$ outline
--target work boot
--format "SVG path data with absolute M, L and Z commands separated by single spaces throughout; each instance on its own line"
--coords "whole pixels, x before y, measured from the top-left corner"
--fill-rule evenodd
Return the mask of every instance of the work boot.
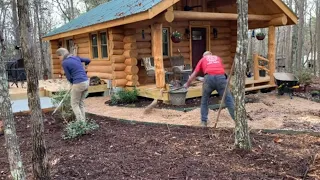
M 201 121 L 201 126 L 203 127 L 207 127 L 207 121 Z

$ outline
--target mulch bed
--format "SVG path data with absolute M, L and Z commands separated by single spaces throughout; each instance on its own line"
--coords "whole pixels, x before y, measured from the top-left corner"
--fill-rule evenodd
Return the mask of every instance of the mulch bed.
M 200 107 L 201 103 L 201 97 L 197 97 L 199 98 L 186 99 L 185 104 L 186 105 L 176 105 L 166 104 L 161 101 L 158 101 L 158 103 L 156 107 L 154 108 L 158 108 L 160 109 L 164 108 L 166 109 L 185 108 L 189 108 Z M 113 104 L 112 104 L 110 99 L 104 103 L 110 106 L 127 107 L 134 107 L 139 108 L 146 107 L 152 103 L 153 99 L 142 97 L 138 97 L 138 99 L 136 102 L 132 103 Z M 212 95 L 209 100 L 209 104 L 219 104 L 219 97 L 217 96 Z
M 49 114 L 45 114 L 45 137 L 49 155 L 49 159 L 52 165 L 51 173 L 52 179 L 63 180 L 75 179 L 79 180 L 86 179 L 97 179 L 101 180 L 112 179 L 215 179 L 223 180 L 228 179 L 283 179 L 302 178 L 308 168 L 312 158 L 320 149 L 320 138 L 304 135 L 286 135 L 264 134 L 257 132 L 251 132 L 253 151 L 249 153 L 240 152 L 233 150 L 234 139 L 232 130 L 216 130 L 213 137 L 208 135 L 212 130 L 205 128 L 175 126 L 127 123 L 91 115 L 94 120 L 99 124 L 100 128 L 88 135 L 72 140 L 63 140 L 61 136 L 63 132 L 63 124 L 58 121 L 54 121 Z M 23 163 L 29 177 L 31 172 L 31 129 L 29 117 L 21 115 L 15 117 L 20 144 L 20 148 L 23 158 Z M 6 150 L 3 145 L 0 151 L 0 179 L 7 179 L 9 172 Z M 5 139 L 1 135 L 0 144 L 4 145 Z M 314 174 L 316 168 L 311 167 L 309 172 Z M 316 159 L 314 164 L 320 164 L 320 159 Z M 306 179 L 316 179 L 308 176 Z

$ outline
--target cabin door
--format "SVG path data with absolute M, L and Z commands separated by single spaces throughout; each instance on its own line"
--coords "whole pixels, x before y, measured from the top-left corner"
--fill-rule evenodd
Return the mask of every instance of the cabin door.
M 207 38 L 206 36 L 207 32 L 207 28 L 193 28 L 191 29 L 192 47 L 192 67 L 194 70 L 196 66 L 200 59 L 201 59 L 203 54 L 206 50 Z M 204 74 L 202 73 L 200 73 L 199 76 L 204 76 Z

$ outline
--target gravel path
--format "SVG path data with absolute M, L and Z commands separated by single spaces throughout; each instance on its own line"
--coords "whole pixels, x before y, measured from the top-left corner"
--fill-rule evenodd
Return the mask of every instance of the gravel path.
M 268 94 L 262 94 L 248 95 L 247 98 L 255 100 L 251 103 L 247 103 L 246 106 L 249 122 L 249 127 L 252 129 L 273 129 L 288 128 L 287 124 L 300 124 L 305 127 L 295 127 L 296 129 L 318 126 L 320 132 L 320 104 L 297 97 L 290 99 L 289 96 L 278 96 L 272 92 Z M 182 112 L 173 110 L 159 109 L 154 109 L 152 113 L 147 115 L 143 114 L 144 108 L 136 108 L 112 107 L 104 104 L 110 98 L 106 97 L 93 97 L 86 99 L 86 108 L 87 112 L 99 115 L 122 119 L 149 122 L 154 122 L 172 124 L 194 126 L 200 126 L 200 108 L 187 112 Z M 223 109 L 220 116 L 218 127 L 234 127 L 234 123 L 230 117 L 227 109 Z M 218 111 L 209 111 L 209 121 L 208 126 L 213 126 Z

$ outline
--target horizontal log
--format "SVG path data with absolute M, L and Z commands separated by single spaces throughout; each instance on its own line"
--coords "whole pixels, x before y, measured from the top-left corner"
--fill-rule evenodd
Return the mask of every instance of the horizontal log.
M 113 87 L 125 87 L 128 81 L 125 79 L 116 79 L 112 81 L 112 83 Z
M 126 36 L 131 35 L 135 35 L 136 33 L 136 29 L 130 28 L 129 29 L 125 29 L 124 34 Z
M 127 75 L 124 71 L 115 71 L 111 74 L 113 75 L 113 79 L 125 79 Z
M 135 75 L 139 72 L 139 68 L 136 66 L 128 66 L 125 68 L 125 72 L 128 74 L 126 75 Z
M 137 80 L 133 80 L 135 81 L 128 81 L 126 85 L 127 86 L 132 87 L 140 85 L 139 84 Z
M 60 66 L 61 65 L 61 61 L 58 59 L 53 59 L 52 62 L 53 65 L 59 65 Z
M 89 38 L 89 34 L 87 33 L 83 34 L 81 34 L 73 36 L 73 39 L 78 39 L 85 38 Z
M 136 42 L 136 36 L 135 35 L 131 35 L 129 36 L 125 36 L 123 40 L 124 43 L 131 43 Z
M 146 42 L 151 41 L 151 34 L 146 34 L 145 32 L 144 36 L 141 34 L 137 34 L 135 35 L 137 43 L 138 42 Z
M 139 28 L 137 29 L 136 30 L 136 34 L 142 34 L 143 31 L 145 34 L 151 34 L 151 28 Z
M 93 66 L 90 64 L 87 69 L 88 72 L 92 72 L 107 73 L 112 73 L 112 71 L 113 71 L 111 66 L 110 65 L 108 66 Z
M 189 20 L 200 20 L 204 21 L 209 20 L 237 20 L 238 18 L 238 14 L 236 13 L 217 13 L 205 12 L 185 11 L 167 11 L 166 14 L 166 20 L 169 22 L 185 20 L 191 21 Z M 276 16 L 268 15 L 261 15 L 249 14 L 248 17 L 248 21 L 269 21 L 275 17 Z
M 112 41 L 117 41 L 122 42 L 124 39 L 124 35 L 122 34 L 109 34 L 109 40 Z
M 137 49 L 137 43 L 133 42 L 135 43 L 125 43 L 124 46 L 124 50 L 132 50 L 133 48 L 133 50 L 136 49 Z
M 60 74 L 61 73 L 61 69 L 53 69 L 53 73 L 56 74 Z
M 222 34 L 218 33 L 217 36 L 217 38 L 214 38 L 213 34 L 211 34 L 211 40 L 216 40 L 223 39 L 227 40 L 225 39 L 230 39 L 231 35 L 231 33 L 220 33 Z
M 138 81 L 139 77 L 138 75 L 127 75 L 126 78 L 128 81 Z
M 61 65 L 60 64 L 58 65 L 54 65 L 53 64 L 52 69 L 61 69 Z
M 223 63 L 225 64 L 230 63 L 230 65 L 233 61 L 234 60 L 230 57 L 222 57 Z
M 89 67 L 90 66 L 111 66 L 112 62 L 107 60 L 91 60 Z
M 130 66 L 136 66 L 138 61 L 137 60 L 136 58 L 129 58 L 125 60 L 125 65 Z
M 189 53 L 190 52 L 190 48 L 188 47 L 173 47 L 172 49 L 173 53 L 179 53 L 179 51 L 182 53 Z
M 172 25 L 170 26 L 174 28 L 179 27 L 189 27 L 189 22 L 187 21 L 176 21 L 169 23 Z
M 150 54 L 138 54 L 137 59 L 141 59 L 147 57 L 152 57 L 152 55 Z
M 219 56 L 220 57 L 224 57 L 231 56 L 231 53 L 228 49 L 227 51 L 221 51 L 213 52 L 213 54 Z
M 89 43 L 89 38 L 82 38 L 78 39 L 75 39 L 75 41 L 73 41 L 77 44 L 84 43 Z
M 225 71 L 231 69 L 231 66 L 233 65 L 229 64 L 223 64 L 223 66 L 225 70 Z M 229 75 L 229 72 L 228 73 Z
M 127 58 L 136 58 L 138 55 L 138 51 L 136 50 L 125 50 L 123 54 L 124 57 Z
M 110 49 L 110 55 L 123 55 L 124 51 L 123 49 Z
M 126 59 L 124 55 L 112 55 L 110 59 L 111 59 L 111 62 L 116 63 L 124 63 L 125 59 Z
M 112 28 L 108 30 L 108 33 L 111 34 L 123 34 L 124 32 L 123 28 L 116 27 L 118 28 Z
M 138 49 L 143 48 L 151 48 L 151 42 L 137 42 L 136 45 L 137 43 L 137 48 L 140 48 Z
M 225 21 L 221 20 L 223 21 L 210 21 L 210 25 L 214 27 L 230 27 L 230 21 Z
M 151 48 L 144 48 L 140 49 L 140 48 L 137 50 L 139 54 L 151 54 L 152 52 L 151 53 Z
M 89 54 L 89 48 L 78 48 L 78 49 L 77 53 L 80 54 Z
M 78 48 L 91 48 L 88 46 L 90 46 L 89 42 L 87 43 L 81 43 L 77 44 Z
M 171 45 L 174 47 L 190 47 L 190 42 L 188 41 L 183 41 L 183 40 L 179 43 L 175 43 Z
M 237 40 L 237 36 L 232 36 L 231 39 L 232 42 L 236 42 Z
M 101 79 L 109 79 L 109 80 L 113 79 L 113 77 L 111 73 L 106 73 L 92 72 L 87 72 L 87 76 L 90 78 L 94 76 L 96 76 L 100 78 Z
M 87 58 L 91 59 L 90 55 L 88 54 L 90 53 L 83 53 L 83 54 L 78 52 L 77 55 L 78 56 L 83 58 Z
M 231 33 L 231 28 L 227 27 L 213 27 L 217 30 L 218 34 L 221 33 Z M 213 32 L 213 28 L 212 27 L 211 32 Z
M 210 42 L 211 46 L 224 45 L 230 45 L 231 43 L 231 41 L 227 39 L 225 40 L 217 39 L 215 39 Z
M 126 67 L 126 64 L 122 63 L 116 63 L 112 64 L 112 70 L 115 71 L 124 71 Z
M 214 52 L 224 51 L 226 51 L 230 50 L 231 46 L 232 45 L 222 45 L 220 46 L 213 46 L 212 45 L 211 50 L 214 54 Z
M 109 41 L 110 50 L 111 49 L 123 49 L 124 47 L 124 43 L 123 42 L 115 41 Z

